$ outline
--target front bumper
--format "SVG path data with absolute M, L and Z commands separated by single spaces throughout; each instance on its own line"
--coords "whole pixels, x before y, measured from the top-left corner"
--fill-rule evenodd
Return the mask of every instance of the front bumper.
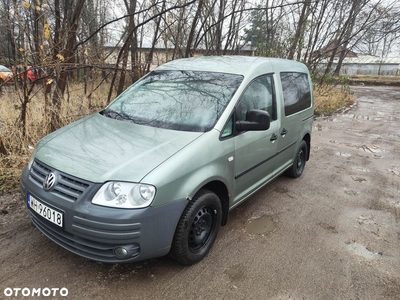
M 26 167 L 22 174 L 20 182 L 20 190 L 26 203 L 29 195 L 31 195 L 46 205 L 62 213 L 64 217 L 64 223 L 62 228 L 50 222 L 28 207 L 31 219 L 35 226 L 46 236 L 62 247 L 78 255 L 92 260 L 110 263 L 130 262 L 163 256 L 169 252 L 171 244 L 177 223 L 187 203 L 186 199 L 177 200 L 161 206 L 138 209 L 120 209 L 104 207 L 92 204 L 91 200 L 101 185 L 85 182 L 87 186 L 83 193 L 74 199 L 58 191 L 50 192 L 45 191 L 37 178 L 33 178 L 32 173 Z M 120 246 L 128 250 L 129 255 L 124 258 L 120 258 L 115 254 Z M 41 165 L 46 167 L 45 172 L 55 171 L 64 176 L 60 171 L 54 170 L 40 162 Z M 70 181 L 83 181 L 70 175 L 66 175 Z

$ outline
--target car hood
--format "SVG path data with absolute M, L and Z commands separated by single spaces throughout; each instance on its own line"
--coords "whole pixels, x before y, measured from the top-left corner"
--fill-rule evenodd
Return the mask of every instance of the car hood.
M 134 124 L 130 122 L 112 119 L 99 114 L 95 114 L 87 118 L 67 126 L 49 135 L 40 142 L 36 150 L 36 158 L 42 162 L 62 172 L 93 182 L 100 183 L 111 180 L 140 182 L 143 177 L 181 149 L 203 134 L 202 132 L 188 132 L 169 130 Z

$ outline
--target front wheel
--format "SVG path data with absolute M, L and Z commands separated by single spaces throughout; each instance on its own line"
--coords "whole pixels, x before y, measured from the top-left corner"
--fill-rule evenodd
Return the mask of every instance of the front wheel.
M 299 150 L 298 151 L 294 159 L 293 165 L 287 170 L 286 175 L 290 177 L 297 178 L 301 176 L 304 170 L 304 169 L 306 162 L 308 148 L 307 143 L 303 140 L 300 144 Z
M 196 195 L 189 203 L 185 209 L 178 223 L 171 247 L 170 256 L 175 260 L 185 265 L 191 265 L 198 262 L 205 257 L 211 248 L 216 238 L 221 221 L 222 209 L 219 197 L 214 193 L 208 190 L 202 189 Z

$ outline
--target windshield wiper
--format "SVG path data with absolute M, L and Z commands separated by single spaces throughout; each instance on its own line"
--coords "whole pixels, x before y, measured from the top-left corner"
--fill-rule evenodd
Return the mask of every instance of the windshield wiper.
M 121 113 L 110 109 L 107 109 L 100 111 L 100 114 L 113 119 L 122 120 L 126 120 L 135 123 L 135 119 L 128 115 L 124 113 Z

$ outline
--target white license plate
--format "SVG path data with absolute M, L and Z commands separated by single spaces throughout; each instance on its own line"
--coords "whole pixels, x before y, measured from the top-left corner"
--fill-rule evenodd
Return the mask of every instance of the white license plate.
M 49 207 L 30 195 L 28 195 L 28 206 L 42 217 L 60 227 L 63 227 L 63 213 L 57 211 Z

